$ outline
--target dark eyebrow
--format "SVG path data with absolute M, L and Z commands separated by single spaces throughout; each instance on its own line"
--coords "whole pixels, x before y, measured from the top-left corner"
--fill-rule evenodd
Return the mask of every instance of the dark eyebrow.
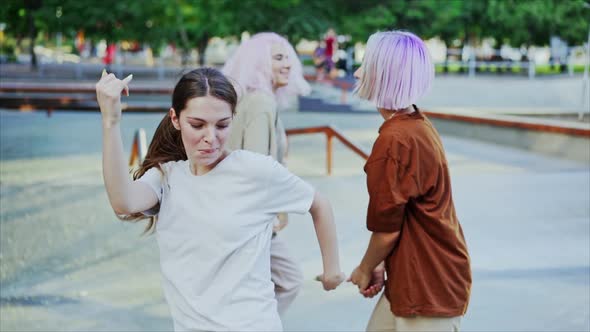
M 196 120 L 204 122 L 208 122 L 205 120 L 200 118 L 194 117 L 187 117 L 187 119 Z M 221 119 L 216 122 L 219 122 L 231 119 L 231 117 L 227 117 L 222 119 Z

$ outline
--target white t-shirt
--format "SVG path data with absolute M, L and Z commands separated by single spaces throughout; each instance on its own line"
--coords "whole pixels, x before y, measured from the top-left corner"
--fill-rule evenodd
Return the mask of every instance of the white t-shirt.
M 239 150 L 232 152 L 214 168 L 204 175 L 196 176 L 191 173 L 188 161 L 168 162 L 162 165 L 165 176 L 156 168 L 149 169 L 139 180 L 151 186 L 160 200 L 160 209 L 156 226 L 156 236 L 159 247 L 164 290 L 176 331 L 194 330 L 269 331 L 281 331 L 282 327 L 277 310 L 270 270 L 270 245 L 273 223 L 278 212 L 303 213 L 309 211 L 314 195 L 314 189 L 270 157 L 247 151 Z

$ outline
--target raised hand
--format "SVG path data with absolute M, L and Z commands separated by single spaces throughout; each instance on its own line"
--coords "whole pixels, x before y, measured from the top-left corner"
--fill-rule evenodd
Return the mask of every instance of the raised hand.
M 100 80 L 96 84 L 95 88 L 96 88 L 97 99 L 103 119 L 103 124 L 108 127 L 118 123 L 121 117 L 121 93 L 125 92 L 128 97 L 129 92 L 128 83 L 132 80 L 133 75 L 128 76 L 122 80 L 116 78 L 115 74 L 107 74 L 106 70 L 103 70 Z

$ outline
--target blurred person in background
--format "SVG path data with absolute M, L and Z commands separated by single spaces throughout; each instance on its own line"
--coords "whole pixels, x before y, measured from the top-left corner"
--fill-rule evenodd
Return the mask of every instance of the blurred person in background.
M 326 65 L 326 61 L 325 50 L 326 50 L 324 41 L 320 41 L 318 45 L 314 51 L 312 55 L 312 59 L 316 70 L 316 80 L 319 81 L 323 80 L 325 76 Z
M 310 87 L 303 77 L 302 65 L 292 45 L 280 35 L 270 32 L 262 32 L 254 35 L 240 45 L 224 65 L 222 72 L 234 81 L 240 98 L 236 110 L 232 131 L 228 140 L 228 147 L 235 150 L 243 149 L 271 156 L 281 164 L 286 165 L 287 145 L 286 133 L 279 115 L 279 109 L 286 107 L 294 96 L 310 93 Z M 298 294 L 303 282 L 303 273 L 289 252 L 285 243 L 277 233 L 287 225 L 287 214 L 280 214 L 273 231 L 271 246 L 271 269 L 279 312 L 282 315 Z
M 108 70 L 115 60 L 117 47 L 115 43 L 109 43 L 106 49 L 105 54 L 103 59 L 103 63 L 105 64 Z
M 336 32 L 333 28 L 329 28 L 325 35 L 324 40 L 325 45 L 326 71 L 331 79 L 335 78 L 337 73 L 335 66 L 334 59 L 333 59 L 335 54 L 338 49 L 338 41 Z
M 374 102 L 384 120 L 365 166 L 369 199 L 366 224 L 372 235 L 364 257 L 349 279 L 365 297 L 374 297 L 385 286 L 385 291 L 377 303 L 367 326 L 367 331 L 459 331 L 462 316 L 466 313 L 471 291 L 471 277 L 470 258 L 462 229 L 456 214 L 451 191 L 451 181 L 443 144 L 434 126 L 415 104 L 429 89 L 434 78 L 434 66 L 426 46 L 420 38 L 410 32 L 391 31 L 374 33 L 369 39 L 361 67 L 354 74 L 359 80 L 356 91 L 360 97 Z

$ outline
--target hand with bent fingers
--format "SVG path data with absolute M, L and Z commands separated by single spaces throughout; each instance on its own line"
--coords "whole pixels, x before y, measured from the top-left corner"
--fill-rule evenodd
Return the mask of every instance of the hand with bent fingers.
M 363 296 L 367 298 L 371 298 L 380 293 L 383 288 L 385 284 L 385 267 L 381 264 L 375 268 L 372 273 L 371 279 L 368 286 L 365 290 L 361 290 L 360 292 Z
M 320 281 L 322 283 L 324 290 L 329 291 L 334 289 L 338 287 L 346 278 L 345 274 L 341 272 L 340 273 L 332 275 L 323 274 L 316 277 L 316 280 Z
M 348 280 L 354 284 L 358 287 L 360 293 L 365 297 L 372 298 L 380 292 L 384 285 L 385 278 L 384 273 L 384 268 L 382 264 L 381 264 L 372 271 L 366 271 L 358 267 L 352 272 Z
M 371 273 L 372 272 L 361 269 L 359 265 L 358 267 L 354 269 L 347 281 L 352 283 L 358 287 L 359 291 L 362 291 L 366 289 L 369 285 L 371 278 Z
M 107 74 L 106 70 L 103 70 L 100 80 L 95 85 L 98 102 L 102 116 L 104 125 L 108 127 L 109 126 L 116 124 L 120 121 L 122 108 L 121 103 L 121 93 L 124 91 L 128 97 L 129 91 L 128 85 L 134 76 L 130 75 L 122 80 L 116 78 L 115 74 Z

